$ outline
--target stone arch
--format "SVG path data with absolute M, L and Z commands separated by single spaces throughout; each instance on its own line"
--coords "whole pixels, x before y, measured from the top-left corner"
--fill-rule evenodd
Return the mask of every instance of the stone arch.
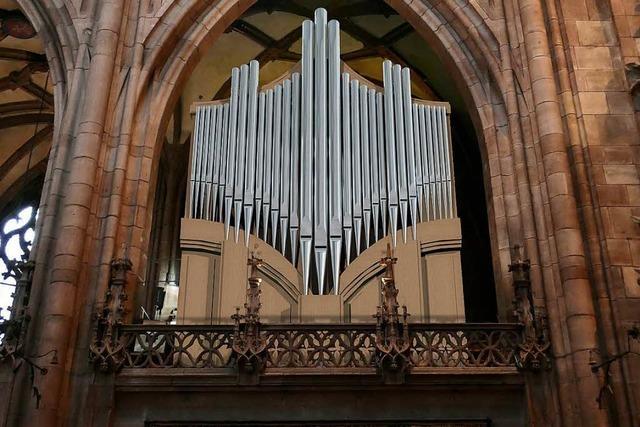
M 509 184 L 506 190 L 502 188 L 502 175 L 511 175 L 510 159 L 500 159 L 499 139 L 496 135 L 494 108 L 506 113 L 507 105 L 504 96 L 508 89 L 502 74 L 499 41 L 477 10 L 473 6 L 460 7 L 452 1 L 444 1 L 435 6 L 426 5 L 422 2 L 406 0 L 385 0 L 406 19 L 427 42 L 432 44 L 453 76 L 464 99 L 475 127 L 485 172 L 484 178 L 489 214 L 489 224 L 496 285 L 504 293 L 510 291 L 509 274 L 506 267 L 510 260 L 511 239 L 521 230 L 510 229 L 505 212 L 509 207 L 504 198 L 504 191 L 511 191 L 511 198 L 517 198 L 517 185 Z M 145 50 L 135 112 L 133 136 L 142 143 L 151 166 L 142 170 L 139 180 L 143 181 L 148 198 L 139 193 L 146 207 L 153 206 L 155 173 L 164 129 L 183 86 L 205 49 L 210 46 L 224 30 L 253 4 L 253 0 L 223 0 L 214 4 L 173 5 L 167 9 L 145 39 L 144 46 Z M 150 218 L 151 210 L 147 208 L 147 214 L 136 227 L 144 229 Z M 132 246 L 139 245 L 136 251 L 142 256 L 145 243 L 126 242 Z M 127 238 L 125 234 L 119 236 L 120 244 Z M 519 212 L 512 213 L 510 217 L 519 217 Z M 509 167 L 506 174 L 501 170 L 505 166 Z M 508 299 L 503 295 L 501 301 Z
M 67 97 L 67 83 L 73 64 L 69 63 L 74 58 L 79 46 L 79 41 L 73 24 L 71 15 L 68 7 L 55 8 L 53 4 L 36 2 L 25 0 L 17 0 L 21 9 L 33 25 L 42 41 L 47 59 L 54 87 L 54 112 L 55 116 L 54 125 L 55 132 L 59 131 L 62 116 Z
M 54 116 L 52 143 L 46 168 L 40 204 L 41 213 L 36 224 L 36 240 L 34 241 L 32 254 L 37 254 L 42 227 L 43 220 L 47 215 L 46 211 L 49 204 L 47 197 L 50 191 L 52 180 L 52 172 L 57 162 L 65 160 L 57 158 L 59 147 L 55 146 L 55 141 L 59 141 L 63 123 L 63 119 L 68 97 L 68 83 L 71 79 L 74 66 L 73 62 L 79 47 L 79 42 L 70 11 L 69 6 L 57 7 L 47 2 L 43 3 L 26 0 L 17 0 L 18 5 L 34 27 L 43 44 L 46 58 L 49 65 L 50 79 L 53 84 Z

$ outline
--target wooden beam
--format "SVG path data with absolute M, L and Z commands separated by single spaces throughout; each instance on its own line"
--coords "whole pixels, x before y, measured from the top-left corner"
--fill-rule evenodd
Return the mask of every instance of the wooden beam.
M 12 116 L 0 120 L 0 129 L 4 129 L 19 126 L 38 123 L 45 124 L 49 124 L 53 123 L 54 119 L 54 114 L 50 112 L 44 112 L 39 114 L 37 113 L 30 113 Z
M 387 46 L 392 44 L 398 41 L 407 36 L 413 32 L 413 27 L 406 22 L 394 28 L 388 32 L 380 38 L 381 44 Z
M 289 49 L 301 36 L 301 27 L 297 27 L 278 40 L 271 39 L 270 44 L 259 54 L 255 58 L 261 66 L 273 60 L 280 60 L 297 62 L 301 58 L 300 54 L 288 51 Z M 230 76 L 218 90 L 212 99 L 217 99 L 229 96 L 230 92 L 231 81 Z
M 19 147 L 0 167 L 0 180 L 2 180 L 11 169 L 15 165 L 34 148 L 37 144 L 51 136 L 53 132 L 53 125 L 48 125 L 40 130 L 28 140 Z
M 37 99 L 32 100 L 11 102 L 0 104 L 0 117 L 7 115 L 21 114 L 31 112 L 38 112 L 42 110 L 46 111 L 50 111 L 50 108 L 45 104 L 43 109 L 43 104 L 41 100 Z
M 255 42 L 266 48 L 273 46 L 276 40 L 272 38 L 268 35 L 256 27 L 243 20 L 239 19 L 232 24 L 231 29 L 245 36 Z
M 37 53 L 25 50 L 5 47 L 0 47 L 0 59 L 14 60 L 30 62 L 34 62 L 47 64 L 46 56 L 42 54 Z

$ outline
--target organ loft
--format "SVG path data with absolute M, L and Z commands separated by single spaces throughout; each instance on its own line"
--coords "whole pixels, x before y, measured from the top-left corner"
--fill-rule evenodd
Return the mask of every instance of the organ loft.
M 258 89 L 259 64 L 256 60 L 231 70 L 231 92 L 229 100 L 196 103 L 185 218 L 181 224 L 181 289 L 178 293 L 178 321 L 204 316 L 218 322 L 229 318 L 229 310 L 242 303 L 235 283 L 244 281 L 243 262 L 249 249 L 261 252 L 264 263 L 263 298 L 268 298 L 269 306 L 263 304 L 263 315 L 277 321 L 370 320 L 371 310 L 379 298 L 380 268 L 375 267 L 386 242 L 401 246 L 403 264 L 414 265 L 403 272 L 403 298 L 409 297 L 415 318 L 435 321 L 465 321 L 460 258 L 461 233 L 455 207 L 448 113 L 450 109 L 446 103 L 412 99 L 410 69 L 386 60 L 382 63 L 383 87 L 375 86 L 340 61 L 340 28 L 338 20 L 327 21 L 327 11 L 318 8 L 313 19 L 302 22 L 302 59 L 288 73 Z
M 506 1 L 358 0 L 318 1 L 0 0 L 0 251 L 0 426 L 121 426 L 170 427 L 233 426 L 406 426 L 445 427 L 532 426 L 640 426 L 640 180 L 638 172 L 638 14 L 631 1 L 521 0 Z

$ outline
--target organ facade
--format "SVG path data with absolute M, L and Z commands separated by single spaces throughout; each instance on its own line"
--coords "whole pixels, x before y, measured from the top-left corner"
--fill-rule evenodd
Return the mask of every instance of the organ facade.
M 299 425 L 333 427 L 640 426 L 640 202 L 639 151 L 640 11 L 633 0 L 0 0 L 0 426 L 290 427 Z
M 243 294 L 225 289 L 243 282 L 241 260 L 256 248 L 263 254 L 264 267 L 279 271 L 264 281 L 273 288 L 274 311 L 266 304 L 262 311 L 282 320 L 311 319 L 317 314 L 326 319 L 366 319 L 377 302 L 380 268 L 375 266 L 389 241 L 403 253 L 402 295 L 416 301 L 412 306 L 415 319 L 464 321 L 464 304 L 459 250 L 462 242 L 455 200 L 448 103 L 418 100 L 412 97 L 410 69 L 386 60 L 382 63 L 383 87 L 376 86 L 340 61 L 340 26 L 337 20 L 327 21 L 327 11 L 317 8 L 314 19 L 302 22 L 302 59 L 287 73 L 259 88 L 259 65 L 256 60 L 231 71 L 231 97 L 225 100 L 194 104 L 194 134 L 190 160 L 190 171 L 182 239 L 183 259 L 180 291 L 189 295 L 179 300 L 178 319 L 192 319 L 194 310 L 201 313 L 203 303 L 208 305 L 207 314 L 218 321 L 230 320 L 212 307 L 234 307 L 241 302 L 226 296 Z M 197 249 L 205 246 L 223 248 L 204 254 Z M 203 228 L 209 229 L 208 240 L 201 237 Z M 315 298 L 311 295 L 334 295 L 334 298 Z M 229 257 L 232 248 L 244 242 L 245 252 L 238 246 Z

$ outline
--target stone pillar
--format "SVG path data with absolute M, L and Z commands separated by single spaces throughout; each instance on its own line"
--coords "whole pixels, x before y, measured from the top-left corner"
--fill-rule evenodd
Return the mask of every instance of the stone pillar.
M 594 399 L 599 390 L 598 379 L 590 370 L 588 364 L 590 352 L 598 348 L 596 318 L 583 238 L 574 190 L 574 184 L 567 149 L 567 144 L 557 92 L 555 73 L 548 40 L 544 11 L 540 0 L 519 0 L 519 7 L 524 37 L 543 164 L 545 174 L 558 260 L 562 291 L 564 295 L 565 315 L 563 321 L 567 323 L 570 356 L 573 362 L 573 371 L 567 376 L 560 377 L 560 382 L 575 381 L 578 394 L 579 407 L 575 416 L 586 426 L 600 426 L 608 424 L 606 412 L 600 409 Z
M 637 141 L 633 141 L 633 135 L 638 135 L 634 125 L 631 98 L 627 92 L 622 74 L 618 44 L 624 45 L 624 36 L 617 39 L 611 11 L 620 8 L 619 2 L 599 2 L 592 6 L 574 0 L 560 3 L 546 0 L 549 28 L 549 37 L 552 42 L 564 118 L 571 147 L 571 155 L 578 205 L 581 212 L 596 305 L 597 320 L 600 331 L 602 357 L 619 353 L 625 341 L 620 332 L 624 324 L 620 320 L 624 315 L 615 301 L 624 285 L 628 283 L 633 262 L 626 237 L 620 233 L 611 233 L 608 222 L 612 211 L 623 217 L 615 220 L 622 225 L 630 225 L 630 220 L 624 218 L 625 206 L 634 204 L 633 195 L 639 181 L 633 163 L 637 161 Z M 632 417 L 634 404 L 629 402 L 631 382 L 624 379 L 635 376 L 626 371 L 624 361 L 613 366 L 609 373 L 615 398 L 604 405 L 617 414 L 611 423 L 625 425 Z
M 62 170 L 58 177 L 60 181 L 52 191 L 61 191 L 64 197 L 57 201 L 58 207 L 46 212 L 48 226 L 41 229 L 44 238 L 48 238 L 49 246 L 46 251 L 39 245 L 37 255 L 41 261 L 36 268 L 46 266 L 46 270 L 36 271 L 39 299 L 32 309 L 39 319 L 34 325 L 29 351 L 39 355 L 57 349 L 60 363 L 56 366 L 47 366 L 48 373 L 39 380 L 38 387 L 42 395 L 41 404 L 37 408 L 28 396 L 28 386 L 17 390 L 15 398 L 22 407 L 19 415 L 21 425 L 56 426 L 65 422 L 62 412 L 68 403 L 67 389 L 74 358 L 75 318 L 78 314 L 78 301 L 76 297 L 87 281 L 86 267 L 91 219 L 91 206 L 94 199 L 105 124 L 107 116 L 120 33 L 123 21 L 124 0 L 106 0 L 94 3 L 95 15 L 89 14 L 88 27 L 84 32 L 87 44 L 79 54 L 67 108 L 63 113 L 63 131 L 57 133 L 53 144 L 59 147 L 57 159 Z

